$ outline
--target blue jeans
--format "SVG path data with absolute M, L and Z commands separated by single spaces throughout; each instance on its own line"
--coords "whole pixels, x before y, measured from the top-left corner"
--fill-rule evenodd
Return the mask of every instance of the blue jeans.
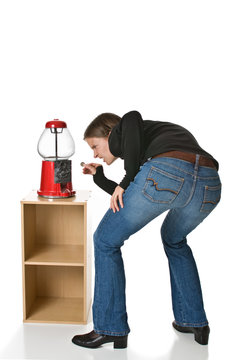
M 191 250 L 187 242 L 186 236 L 204 220 L 219 202 L 221 194 L 221 184 L 218 173 L 214 168 L 198 166 L 199 156 L 197 154 L 195 164 L 179 159 L 164 157 L 148 160 L 142 167 L 124 193 L 123 197 L 124 207 L 114 214 L 110 208 L 106 213 L 94 234 L 95 274 L 95 283 L 93 309 L 93 320 L 95 333 L 119 336 L 127 335 L 131 331 L 128 325 L 125 298 L 125 277 L 124 266 L 120 248 L 130 236 L 138 231 L 155 218 L 164 212 L 169 211 L 161 227 L 161 233 L 164 249 L 168 258 L 170 273 L 173 310 L 176 323 L 182 326 L 201 327 L 208 324 L 204 308 L 199 277 L 195 261 Z

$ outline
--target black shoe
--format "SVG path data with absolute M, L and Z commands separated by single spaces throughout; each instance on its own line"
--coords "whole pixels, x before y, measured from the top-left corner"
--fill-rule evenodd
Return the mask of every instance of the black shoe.
M 175 321 L 172 324 L 175 329 L 180 332 L 185 333 L 193 333 L 194 335 L 195 341 L 202 345 L 207 345 L 210 331 L 210 329 L 208 325 L 203 327 L 184 327 L 177 325 Z
M 82 335 L 77 335 L 73 337 L 72 342 L 77 345 L 84 347 L 91 348 L 96 348 L 103 344 L 112 342 L 114 343 L 113 345 L 115 349 L 125 348 L 127 347 L 127 343 L 128 335 L 122 336 L 113 336 L 101 334 L 97 334 L 94 330 L 92 332 Z

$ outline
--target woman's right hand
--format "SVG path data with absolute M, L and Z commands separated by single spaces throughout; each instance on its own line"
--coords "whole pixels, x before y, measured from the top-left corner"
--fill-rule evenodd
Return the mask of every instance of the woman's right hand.
M 96 169 L 98 166 L 102 166 L 101 164 L 93 163 L 88 163 L 90 164 L 85 164 L 83 170 L 83 174 L 94 175 L 96 174 Z

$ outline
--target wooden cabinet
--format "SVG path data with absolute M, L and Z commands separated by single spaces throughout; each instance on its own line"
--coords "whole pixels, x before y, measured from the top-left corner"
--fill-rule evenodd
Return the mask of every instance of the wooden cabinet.
M 21 201 L 22 225 L 22 253 L 23 275 L 23 322 L 32 322 L 67 323 L 86 324 L 91 304 L 91 246 L 92 242 L 90 230 L 89 191 L 77 191 L 76 196 L 64 199 L 48 199 L 38 196 L 35 190 Z

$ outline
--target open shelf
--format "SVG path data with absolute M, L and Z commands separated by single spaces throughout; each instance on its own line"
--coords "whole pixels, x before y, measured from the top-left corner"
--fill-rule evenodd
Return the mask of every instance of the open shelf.
M 79 266 L 84 266 L 84 258 L 83 245 L 57 245 L 39 244 L 35 246 L 32 252 L 26 260 L 24 264 L 33 265 L 58 265 Z
M 34 254 L 35 248 L 38 252 L 39 246 L 44 245 L 84 245 L 84 206 L 82 205 L 77 206 L 61 205 L 58 204 L 49 206 L 43 205 L 40 201 L 40 204 L 24 204 L 24 245 L 25 261 Z
M 83 322 L 83 298 L 65 298 L 43 297 L 37 297 L 34 302 L 30 309 L 29 314 L 25 322 L 38 322 L 61 323 L 74 323 L 78 324 Z
M 82 267 L 62 266 L 26 265 L 25 269 L 26 283 L 26 321 L 53 322 L 76 322 L 83 320 L 84 308 L 83 296 L 84 294 L 84 270 Z

